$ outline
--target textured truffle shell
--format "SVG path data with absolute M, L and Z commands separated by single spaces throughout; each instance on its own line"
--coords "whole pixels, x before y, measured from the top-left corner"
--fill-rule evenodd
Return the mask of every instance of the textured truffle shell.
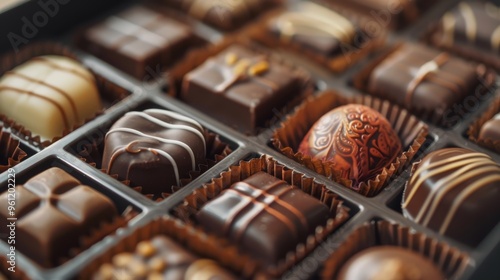
M 337 108 L 327 113 L 316 122 L 304 138 L 299 147 L 298 151 L 307 156 L 330 163 L 335 170 L 341 172 L 343 178 L 352 180 L 354 185 L 372 179 L 395 160 L 401 151 L 401 141 L 386 118 L 376 111 L 366 106 L 352 104 Z
M 500 208 L 500 168 L 488 155 L 460 148 L 447 148 L 430 153 L 421 162 L 407 184 L 403 199 L 403 214 L 408 218 L 443 234 L 461 241 L 470 245 L 476 245 L 500 220 L 499 212 Z

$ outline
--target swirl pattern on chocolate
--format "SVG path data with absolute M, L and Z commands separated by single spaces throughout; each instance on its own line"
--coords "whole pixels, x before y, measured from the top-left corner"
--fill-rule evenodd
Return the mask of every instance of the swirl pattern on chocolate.
M 401 150 L 401 142 L 388 121 L 379 113 L 368 107 L 361 105 L 346 105 L 333 110 L 326 114 L 316 122 L 300 144 L 298 151 L 305 155 L 324 161 L 331 162 L 334 169 L 341 172 L 342 178 L 352 180 L 355 185 L 373 178 L 396 159 Z
M 109 174 L 117 174 L 120 180 L 130 180 L 133 185 L 142 186 L 144 191 L 153 194 L 159 194 L 170 191 L 169 187 L 175 185 L 179 186 L 181 178 L 189 177 L 189 172 L 195 170 L 197 165 L 205 158 L 206 150 L 206 145 L 202 127 L 198 122 L 176 113 L 164 110 L 150 109 L 143 112 L 130 112 L 114 124 L 110 131 L 106 134 L 103 161 L 103 166 Z
M 495 214 L 500 210 L 498 202 L 500 198 L 500 166 L 491 159 L 488 155 L 460 148 L 448 148 L 433 152 L 424 158 L 415 171 L 407 185 L 404 196 L 402 206 L 404 215 L 418 223 L 433 229 L 443 234 L 474 245 L 494 226 L 500 221 L 499 216 Z M 473 220 L 477 221 L 472 226 L 467 226 L 463 223 Z

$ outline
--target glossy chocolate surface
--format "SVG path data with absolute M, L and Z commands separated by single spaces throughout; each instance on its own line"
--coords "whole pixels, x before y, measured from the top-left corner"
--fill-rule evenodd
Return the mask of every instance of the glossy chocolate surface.
M 238 1 L 216 0 L 209 1 L 201 0 L 169 0 L 164 2 L 187 13 L 190 16 L 202 21 L 219 29 L 226 30 L 232 30 L 239 27 L 248 21 L 256 17 L 258 13 L 274 5 L 274 1 L 268 0 L 252 0 Z
M 443 273 L 428 259 L 417 253 L 405 248 L 393 246 L 376 246 L 362 251 L 350 258 L 346 264 L 344 264 L 337 278 L 339 280 L 431 280 L 442 280 L 446 279 Z
M 120 279 L 148 280 L 175 279 L 195 280 L 200 279 L 227 280 L 236 279 L 236 278 L 213 261 L 206 259 L 201 259 L 186 250 L 173 240 L 164 236 L 158 236 L 148 241 L 143 241 L 137 244 L 135 252 L 131 253 L 121 253 L 114 256 L 111 263 L 102 265 L 92 279 L 97 280 Z
M 291 68 L 272 60 L 265 55 L 257 53 L 239 45 L 233 45 L 218 55 L 209 59 L 203 64 L 187 74 L 184 78 L 181 96 L 182 100 L 231 127 L 248 134 L 254 134 L 257 128 L 262 126 L 272 117 L 275 110 L 279 110 L 291 100 L 301 94 L 303 81 Z
M 205 204 L 197 214 L 196 219 L 205 230 L 215 235 L 229 239 L 245 253 L 268 265 L 272 265 L 283 259 L 288 252 L 294 251 L 297 245 L 304 242 L 309 235 L 313 234 L 316 227 L 325 225 L 330 213 L 328 207 L 316 199 L 306 194 L 301 190 L 289 185 L 284 181 L 278 179 L 264 172 L 259 172 L 240 182 L 234 184 L 228 189 L 222 192 L 219 196 Z
M 302 48 L 310 50 L 320 54 L 325 57 L 330 57 L 341 54 L 343 49 L 349 48 L 352 44 L 357 31 L 353 23 L 342 15 L 334 11 L 313 3 L 303 2 L 292 10 L 283 13 L 269 22 L 269 30 L 284 43 L 294 43 L 300 45 Z
M 363 105 L 352 104 L 337 108 L 327 113 L 316 122 L 304 138 L 299 147 L 298 152 L 326 162 L 331 162 L 333 169 L 340 172 L 342 177 L 353 181 L 353 185 L 372 179 L 393 162 L 401 151 L 401 143 L 398 136 L 387 119 L 378 112 Z
M 496 115 L 492 118 L 492 119 L 488 121 L 482 126 L 480 131 L 479 138 L 481 140 L 500 141 L 500 113 Z
M 125 72 L 139 79 L 144 80 L 155 78 L 160 75 L 163 68 L 172 64 L 197 42 L 192 30 L 186 25 L 169 18 L 162 14 L 148 8 L 140 6 L 135 6 L 118 14 L 114 15 L 95 25 L 85 30 L 81 36 L 80 47 Z
M 461 102 L 464 98 L 473 93 L 480 84 L 480 75 L 479 66 L 468 62 L 445 52 L 441 52 L 421 45 L 411 45 L 407 44 L 399 48 L 375 68 L 370 75 L 368 86 L 369 93 L 402 106 L 415 113 L 426 112 L 432 112 L 446 123 L 452 120 L 453 105 Z
M 130 180 L 131 186 L 141 186 L 144 194 L 152 194 L 159 195 L 163 192 L 172 192 L 172 186 L 180 186 L 180 179 L 189 178 L 189 172 L 197 169 L 197 165 L 205 159 L 206 153 L 206 146 L 203 128 L 200 124 L 192 119 L 170 111 L 155 109 L 149 109 L 142 112 L 130 112 L 117 121 L 106 134 L 102 168 L 112 175 L 117 174 L 120 180 Z
M 500 166 L 491 159 L 488 155 L 460 148 L 448 148 L 432 152 L 423 159 L 407 184 L 404 195 L 402 207 L 404 215 L 408 218 L 416 222 L 448 236 L 470 245 L 477 245 L 482 239 L 494 226 L 500 222 L 500 218 L 497 214 L 500 210 Z
M 441 45 L 452 47 L 456 44 L 464 45 L 490 52 L 498 55 L 500 52 L 500 8 L 491 2 L 470 1 L 459 3 L 453 10 L 446 13 L 442 18 L 439 29 L 434 39 Z
M 99 229 L 104 223 L 112 221 L 118 214 L 117 209 L 110 199 L 91 188 L 83 185 L 77 180 L 61 169 L 54 167 L 43 172 L 32 178 L 23 185 L 16 186 L 16 201 L 15 214 L 17 218 L 15 229 L 16 235 L 15 248 L 42 266 L 48 268 L 58 265 L 62 259 L 68 256 L 69 250 L 80 246 L 79 240 L 93 230 Z M 3 236 L 8 236 L 9 230 L 8 226 L 10 222 L 6 219 L 10 217 L 7 207 L 1 207 L 0 216 L 2 220 L 0 232 Z M 0 195 L 0 200 L 6 201 L 10 193 L 6 191 Z

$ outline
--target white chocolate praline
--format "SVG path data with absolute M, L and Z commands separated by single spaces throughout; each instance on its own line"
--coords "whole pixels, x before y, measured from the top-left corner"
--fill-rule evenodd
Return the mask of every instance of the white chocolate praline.
M 66 57 L 52 55 L 36 57 L 6 73 L 0 79 L 0 114 L 8 117 L 29 130 L 35 135 L 39 135 L 42 140 L 50 140 L 56 137 L 62 136 L 65 130 L 71 130 L 74 126 L 83 124 L 85 120 L 93 117 L 102 107 L 97 86 L 94 76 L 78 62 Z

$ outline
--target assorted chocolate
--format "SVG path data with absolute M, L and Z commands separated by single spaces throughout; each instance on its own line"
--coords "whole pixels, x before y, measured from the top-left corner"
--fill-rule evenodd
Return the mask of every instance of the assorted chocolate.
M 358 104 L 347 98 L 320 107 L 298 108 L 274 136 L 273 143 L 284 154 L 309 168 L 366 196 L 375 196 L 411 161 L 425 140 L 429 128 L 417 118 L 447 127 L 457 124 L 456 107 L 483 86 L 492 86 L 495 76 L 485 65 L 465 60 L 470 58 L 495 67 L 500 45 L 500 9 L 491 3 L 462 2 L 453 10 L 445 14 L 440 25 L 431 35 L 431 42 L 460 56 L 416 44 L 402 44 L 370 68 L 363 85 L 354 85 L 372 95 Z M 201 229 L 196 237 L 217 240 L 263 266 L 263 271 L 277 277 L 307 255 L 349 216 L 336 195 L 301 176 L 306 186 L 296 187 L 297 174 L 275 166 L 264 156 L 237 167 L 240 173 L 221 177 L 200 188 L 205 196 L 184 201 L 186 220 L 175 214 L 175 221 L 185 226 L 191 222 Z M 196 65 L 182 76 L 177 98 L 221 123 L 247 135 L 256 135 L 280 112 L 309 96 L 306 85 L 312 87 L 309 75 L 253 45 L 235 41 Z M 460 148 L 447 148 L 428 153 L 415 165 L 404 191 L 401 208 L 405 218 L 469 246 L 477 246 L 499 222 L 497 202 L 500 198 L 500 165 L 486 154 Z M 167 110 L 149 109 L 144 111 L 129 111 L 114 123 L 104 138 L 101 168 L 107 173 L 156 197 L 172 193 L 205 164 L 211 152 L 207 130 L 192 118 Z M 57 267 L 85 247 L 81 240 L 95 234 L 121 216 L 112 200 L 58 168 L 53 167 L 16 186 L 16 249 L 45 269 Z M 0 118 L 11 120 L 44 140 L 57 139 L 98 114 L 102 106 L 95 76 L 77 61 L 63 56 L 36 56 L 0 77 Z M 189 51 L 206 43 L 196 35 L 191 20 L 179 21 L 166 12 L 140 5 L 108 17 L 82 31 L 77 40 L 79 47 L 138 79 L 147 80 L 175 64 L 182 69 L 203 51 L 186 56 Z M 135 252 L 120 252 L 96 271 L 93 279 L 237 279 L 223 258 L 206 259 L 196 254 L 188 240 L 149 233 L 145 241 L 134 242 Z M 265 31 L 287 48 L 292 47 L 317 62 L 324 58 L 335 69 L 333 61 L 357 44 L 361 31 L 358 23 L 341 12 L 306 1 L 266 19 Z M 336 268 L 335 279 L 398 280 L 444 279 L 449 277 L 427 257 L 400 245 L 365 247 Z M 174 0 L 161 2 L 218 29 L 230 31 L 249 25 L 267 10 L 282 2 L 260 0 L 238 1 Z M 417 19 L 433 2 L 425 0 L 355 0 L 351 1 L 332 1 L 382 19 L 396 19 L 388 26 L 400 27 Z M 15 140 L 0 127 L 0 173 L 26 156 Z M 480 126 L 479 141 L 497 142 L 500 138 L 500 113 Z M 0 209 L 0 235 L 8 237 L 10 213 L 7 207 Z M 454 249 L 443 250 L 429 237 L 422 251 L 455 253 Z M 278 142 L 276 135 L 290 129 L 294 139 Z M 255 171 L 254 161 L 266 161 L 268 170 Z M 4 191 L 0 197 L 6 202 L 10 192 Z M 272 175 L 281 172 L 292 179 Z M 473 55 L 478 51 L 486 54 L 478 58 Z M 493 63 L 481 59 L 491 55 Z M 376 237 L 397 232 L 381 232 Z M 463 221 L 475 221 L 472 226 Z
M 418 223 L 428 227 L 442 234 L 471 245 L 477 245 L 491 229 L 500 222 L 500 217 L 493 213 L 498 213 L 499 209 L 498 199 L 500 199 L 500 165 L 492 160 L 488 155 L 461 148 L 448 148 L 431 152 L 417 165 L 405 189 L 402 205 L 403 213 L 406 217 Z M 468 226 L 465 221 L 475 221 Z
M 106 135 L 102 163 L 102 167 L 109 175 L 118 175 L 118 180 L 128 180 L 133 186 L 141 186 L 144 193 L 159 195 L 165 192 L 172 193 L 172 186 L 180 186 L 180 179 L 189 178 L 190 172 L 198 169 L 198 165 L 206 158 L 206 141 L 203 127 L 197 121 L 174 112 L 160 109 L 149 109 L 141 112 L 137 111 L 128 112 L 113 125 Z
M 126 252 L 115 255 L 110 263 L 103 264 L 92 279 L 97 280 L 126 279 L 143 280 L 180 279 L 190 280 L 203 279 L 231 280 L 237 278 L 227 271 L 219 266 L 215 261 L 207 259 L 202 259 L 198 257 L 186 250 L 175 241 L 165 236 L 160 235 L 155 237 L 150 240 L 138 243 L 136 247 L 135 252 L 131 253 Z
M 228 239 L 235 244 L 245 253 L 257 259 L 270 266 L 275 265 L 286 257 L 287 253 L 293 252 L 298 244 L 305 242 L 308 236 L 314 234 L 316 227 L 325 225 L 330 215 L 329 209 L 323 203 L 284 181 L 264 172 L 259 172 L 243 180 L 236 183 L 202 207 L 196 216 L 197 222 L 208 232 Z
M 477 88 L 482 85 L 483 81 L 489 79 L 490 74 L 483 65 L 474 64 L 447 53 L 432 49 L 421 45 L 406 44 L 398 48 L 374 68 L 371 72 L 366 87 L 369 93 L 375 96 L 386 99 L 405 108 L 419 116 L 429 120 L 434 120 L 444 126 L 450 126 L 455 124 L 457 120 L 456 111 L 453 106 L 460 103 L 467 97 L 475 93 Z
M 180 97 L 183 101 L 231 127 L 247 134 L 255 134 L 258 128 L 264 126 L 271 117 L 288 104 L 291 100 L 299 98 L 303 93 L 303 86 L 306 81 L 306 77 L 304 77 L 294 69 L 273 59 L 269 55 L 257 52 L 241 45 L 232 45 L 214 57 L 210 58 L 197 68 L 190 72 L 184 77 Z
M 92 233 L 92 231 L 98 230 L 107 223 L 111 223 L 119 214 L 117 208 L 110 199 L 88 186 L 82 185 L 78 180 L 59 168 L 53 167 L 33 177 L 24 184 L 16 186 L 15 220 L 14 225 L 16 236 L 16 248 L 43 267 L 48 268 L 54 267 L 69 255 L 69 251 L 79 247 L 81 238 Z M 0 211 L 1 225 L 0 234 L 6 238 L 13 222 L 9 219 L 13 217 L 7 207 L 2 207 Z M 0 200 L 6 201 L 11 192 L 5 191 L 0 196 Z
M 111 16 L 87 29 L 79 35 L 78 44 L 81 48 L 111 64 L 121 70 L 141 80 L 148 80 L 157 78 L 165 67 L 170 66 L 181 58 L 188 50 L 201 42 L 195 35 L 193 31 L 189 26 L 150 8 L 142 6 L 135 6 L 118 14 Z
M 440 280 L 446 279 L 442 272 L 429 260 L 419 254 L 407 249 L 395 246 L 375 246 L 358 253 L 351 258 L 342 266 L 337 279 L 340 280 L 423 280 L 427 279 Z
M 454 9 L 444 14 L 439 24 L 434 33 L 430 35 L 430 41 L 435 45 L 481 61 L 500 70 L 500 61 L 499 57 L 500 51 L 500 7 L 489 1 L 462 1 Z
M 318 120 L 306 135 L 297 150 L 304 155 L 331 163 L 332 168 L 339 173 L 342 178 L 353 181 L 353 185 L 357 185 L 361 182 L 367 181 L 374 178 L 392 163 L 400 155 L 402 148 L 401 142 L 391 125 L 383 115 L 369 107 L 357 104 L 350 104 L 333 109 Z
M 102 108 L 99 92 L 95 78 L 91 72 L 78 62 L 68 57 L 51 55 L 36 57 L 17 67 L 5 73 L 0 79 L 0 114 L 12 120 L 43 139 L 50 140 L 71 131 L 74 127 L 82 124 L 87 120 L 94 117 Z

